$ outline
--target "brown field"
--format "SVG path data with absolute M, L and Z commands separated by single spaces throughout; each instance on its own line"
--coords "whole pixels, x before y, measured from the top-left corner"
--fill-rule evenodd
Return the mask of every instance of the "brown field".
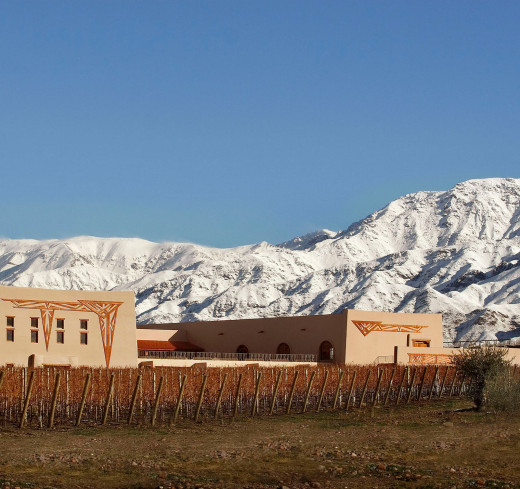
M 242 417 L 233 422 L 229 419 L 199 423 L 184 419 L 172 428 L 116 425 L 73 428 L 59 427 L 53 430 L 0 428 L 0 482 L 9 481 L 11 487 L 96 488 L 150 488 L 165 487 L 200 488 L 262 488 L 273 487 L 305 488 L 309 487 L 334 488 L 431 488 L 520 487 L 520 415 L 470 411 L 470 402 L 462 400 L 441 400 L 405 405 L 280 416 Z

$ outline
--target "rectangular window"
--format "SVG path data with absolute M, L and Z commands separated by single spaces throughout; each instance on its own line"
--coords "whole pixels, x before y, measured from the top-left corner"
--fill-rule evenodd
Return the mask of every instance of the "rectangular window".
M 38 318 L 32 317 L 31 320 L 31 328 L 38 328 Z
M 6 324 L 7 328 L 6 335 L 6 340 L 9 342 L 14 342 L 14 317 L 6 317 Z
M 88 343 L 88 334 L 85 332 L 81 332 L 80 335 L 80 344 L 85 345 L 89 344 Z
M 57 331 L 57 343 L 63 344 L 64 342 L 64 331 Z
M 412 343 L 413 347 L 430 347 L 430 340 L 412 340 Z
M 31 330 L 31 343 L 38 343 L 38 330 Z
M 64 329 L 64 319 L 57 319 L 57 329 Z
M 86 320 L 82 319 L 81 321 L 80 319 L 80 329 L 87 330 L 88 328 L 88 320 Z

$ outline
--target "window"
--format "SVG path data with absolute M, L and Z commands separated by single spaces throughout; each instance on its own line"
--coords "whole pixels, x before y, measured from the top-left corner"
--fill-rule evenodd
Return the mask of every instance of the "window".
M 319 353 L 319 360 L 322 361 L 332 361 L 334 358 L 334 349 L 332 344 L 328 341 L 323 341 L 320 346 Z
M 57 343 L 63 344 L 64 342 L 64 331 L 57 331 Z
M 14 317 L 6 317 L 6 328 L 7 326 L 6 335 L 6 340 L 9 342 L 14 342 Z
M 412 340 L 412 346 L 415 347 L 430 347 L 430 340 Z
M 57 319 L 57 323 L 56 325 L 57 329 L 64 329 L 64 319 Z
M 242 353 L 246 354 L 249 353 L 248 347 L 242 344 L 237 347 L 237 353 Z
M 88 320 L 83 319 L 81 320 L 80 321 L 80 329 L 85 330 L 89 329 L 88 328 Z
M 80 332 L 80 344 L 85 345 L 89 344 L 88 343 L 88 334 L 85 332 Z
M 31 317 L 31 343 L 38 343 L 38 318 Z
M 289 345 L 285 343 L 281 343 L 277 348 L 277 354 L 289 354 L 291 353 Z

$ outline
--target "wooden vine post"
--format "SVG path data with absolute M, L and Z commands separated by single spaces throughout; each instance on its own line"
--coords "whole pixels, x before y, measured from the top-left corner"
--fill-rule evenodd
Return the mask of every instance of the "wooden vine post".
M 217 419 L 220 407 L 223 394 L 225 385 L 228 377 L 227 371 L 224 375 L 217 399 L 214 418 Z
M 84 408 L 86 401 L 86 399 L 90 385 L 91 379 L 91 372 L 87 372 L 84 385 L 82 396 L 75 425 L 79 427 L 81 420 Z
M 135 409 L 136 402 L 139 389 L 142 377 L 142 375 L 138 373 L 137 377 L 131 400 L 131 402 L 130 407 L 127 424 L 131 424 L 133 416 Z
M 316 373 L 316 371 L 313 371 L 309 380 L 304 401 L 303 410 L 302 408 L 302 413 L 305 413 L 307 407 L 310 394 L 312 386 Z
M 428 367 L 424 367 L 423 374 L 421 381 L 417 399 L 418 400 L 420 401 L 422 396 L 424 385 L 427 373 Z
M 262 372 L 258 372 L 256 381 L 255 392 L 251 410 L 251 416 L 254 417 L 257 406 L 259 390 L 261 380 L 262 376 Z
M 288 401 L 286 410 L 286 414 L 290 414 L 291 406 L 293 398 L 294 392 L 296 386 L 297 378 L 298 380 L 299 371 L 295 371 L 295 374 L 290 393 Z
M 396 400 L 396 406 L 398 405 L 401 397 L 402 392 L 404 387 L 404 383 L 406 378 L 408 374 L 408 367 L 405 367 L 399 386 L 398 392 Z
M 107 421 L 109 408 L 113 393 L 114 387 L 115 378 L 115 374 L 113 372 L 111 375 L 110 383 L 105 403 L 104 411 L 102 421 L 102 425 L 105 425 Z
M 181 383 L 178 397 L 175 409 L 174 415 L 170 423 L 171 424 L 175 423 L 177 420 L 181 405 L 183 395 L 185 388 L 187 377 L 186 373 L 185 375 L 184 373 Z
M 434 378 L 433 378 L 428 399 L 431 400 L 433 395 L 435 383 L 437 380 L 437 379 L 439 372 L 439 366 L 436 366 L 435 371 Z
M 52 399 L 51 404 L 50 416 L 49 417 L 48 426 L 49 428 L 53 428 L 54 422 L 55 412 L 58 395 L 60 383 L 61 374 L 59 370 L 56 374 L 55 378 L 55 382 Z
M 276 401 L 276 399 L 280 383 L 282 375 L 282 370 L 280 370 L 278 374 L 273 393 L 273 395 L 269 412 L 270 416 L 271 415 L 273 414 Z
M 203 376 L 203 380 L 199 396 L 195 417 L 195 422 L 198 422 L 201 408 L 203 400 L 204 394 L 205 389 L 208 377 L 208 376 L 209 375 L 205 374 Z
M 344 371 L 342 370 L 341 369 L 340 374 L 338 380 L 337 388 L 336 389 L 334 398 L 333 407 L 332 409 L 334 410 L 336 409 L 339 397 L 341 386 L 344 375 Z
M 156 426 L 155 425 L 160 398 L 160 396 L 162 391 L 164 378 L 165 377 L 161 376 L 159 381 L 159 385 L 158 385 L 154 407 L 152 415 L 151 424 L 152 426 Z
M 320 393 L 319 400 L 317 406 L 317 410 L 315 411 L 319 412 L 321 407 L 322 402 L 329 375 L 329 370 L 326 370 L 324 379 Z
M 408 404 L 410 401 L 412 396 L 415 379 L 417 372 L 417 368 L 414 368 L 410 385 L 406 402 Z
M 360 400 L 359 407 L 361 407 L 364 401 L 364 397 L 365 398 L 369 380 L 371 376 L 372 372 L 373 371 L 369 369 L 367 375 L 362 392 L 362 394 Z
M 34 383 L 35 371 L 34 373 L 34 369 L 31 373 L 29 383 L 27 388 L 27 392 L 25 398 L 22 414 L 19 425 L 19 428 L 23 428 L 25 421 L 26 416 L 33 387 Z
M 383 405 L 386 406 L 388 402 L 391 389 L 394 377 L 396 372 L 396 368 L 394 367 L 392 371 L 391 375 L 387 389 L 384 399 Z
M 449 397 L 452 397 L 455 383 L 458 372 L 457 368 L 454 373 L 453 379 L 450 388 L 449 393 Z
M 437 397 L 440 398 L 442 397 L 446 380 L 449 372 L 450 367 L 448 366 L 447 365 L 445 373 L 442 380 L 439 392 Z
M 242 380 L 242 373 L 240 373 L 239 376 L 236 390 L 234 407 L 232 420 L 235 420 L 238 410 L 238 405 L 239 401 L 240 391 Z
M 356 378 L 357 374 L 357 371 L 354 371 L 348 395 L 347 398 L 345 409 L 347 411 L 351 400 L 354 388 Z
M 377 383 L 372 404 L 372 406 L 375 406 L 377 401 L 377 396 L 378 398 L 379 391 L 381 384 L 384 371 L 383 369 L 380 369 Z

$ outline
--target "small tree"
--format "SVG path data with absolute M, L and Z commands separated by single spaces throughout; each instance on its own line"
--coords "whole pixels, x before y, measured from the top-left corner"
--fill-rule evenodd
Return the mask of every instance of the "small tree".
M 495 346 L 474 346 L 468 348 L 462 349 L 452 358 L 452 364 L 460 371 L 469 377 L 473 379 L 473 384 L 475 389 L 473 398 L 477 411 L 481 411 L 482 407 L 485 402 L 485 391 L 487 382 L 504 373 L 510 367 L 511 361 L 506 359 L 508 349 Z

